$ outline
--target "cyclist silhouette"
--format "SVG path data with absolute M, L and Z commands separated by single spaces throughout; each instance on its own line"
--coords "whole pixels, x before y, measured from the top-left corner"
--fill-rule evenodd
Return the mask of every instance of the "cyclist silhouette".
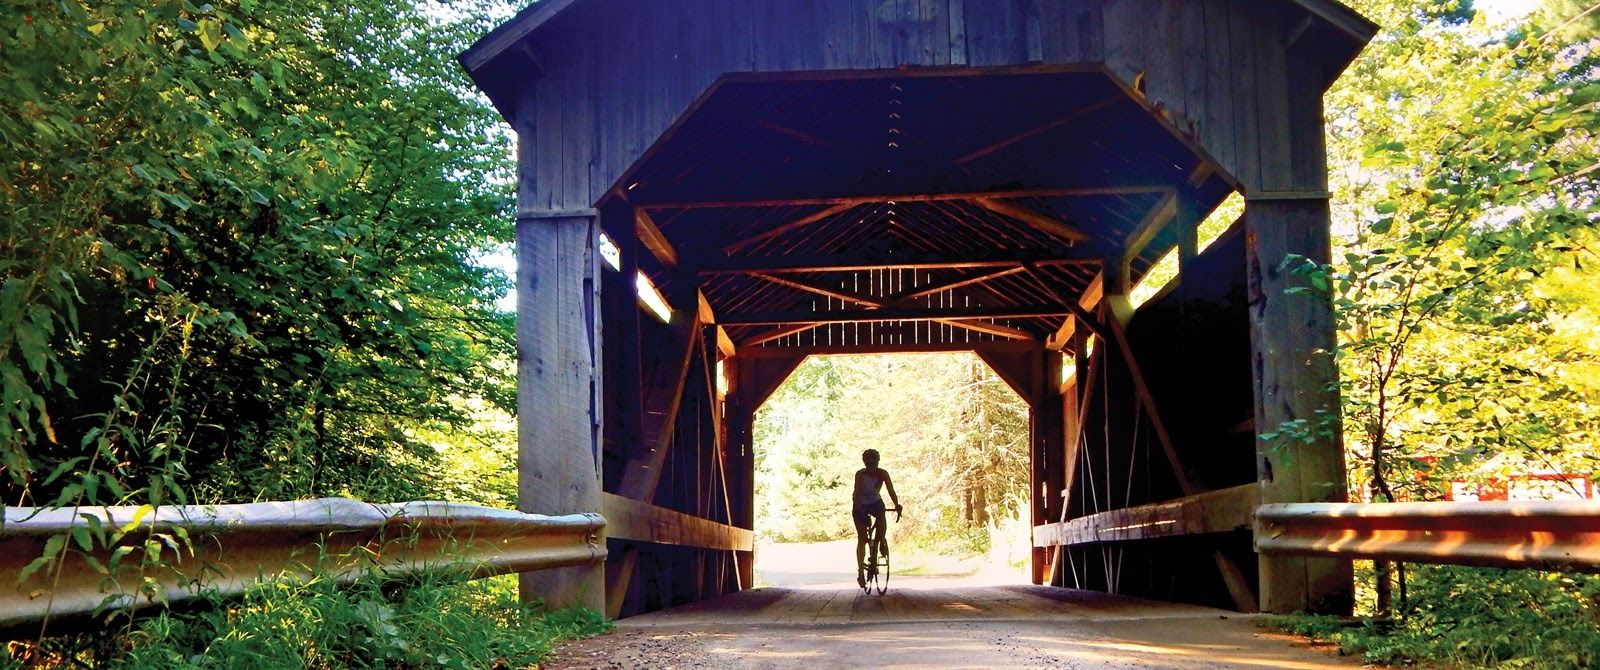
M 889 473 L 879 467 L 880 455 L 876 449 L 867 449 L 861 455 L 865 466 L 856 472 L 852 502 L 852 516 L 858 537 L 856 552 L 858 571 L 858 585 L 865 589 L 867 577 L 867 553 L 870 545 L 872 562 L 877 562 L 878 548 L 886 528 L 886 507 L 879 491 L 886 487 L 898 518 L 902 510 Z M 869 520 L 877 522 L 869 528 Z

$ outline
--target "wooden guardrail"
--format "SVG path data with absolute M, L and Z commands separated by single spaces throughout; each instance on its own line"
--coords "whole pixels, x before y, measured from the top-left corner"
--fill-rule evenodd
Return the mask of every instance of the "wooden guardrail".
M 754 544 L 754 534 L 752 530 L 740 528 L 660 507 L 614 494 L 602 493 L 602 510 L 607 521 L 606 534 L 608 538 L 721 550 L 752 551 Z
M 593 563 L 606 557 L 601 535 L 605 522 L 599 514 L 546 516 L 478 506 L 433 502 L 372 504 L 346 499 L 327 499 L 235 505 L 164 507 L 5 508 L 0 530 L 0 629 L 46 618 L 87 614 L 107 608 L 134 607 L 157 600 L 180 601 L 204 593 L 237 594 L 265 579 L 303 579 L 318 571 L 348 582 L 367 570 L 406 572 L 427 568 L 458 569 L 474 577 Z M 46 554 L 60 561 L 37 566 L 27 578 L 20 578 L 30 564 Z
M 1223 532 L 1251 528 L 1253 521 L 1252 514 L 1260 502 L 1260 486 L 1248 484 L 1158 503 L 1118 509 L 1057 523 L 1036 526 L 1033 531 L 1033 546 L 1038 547 L 1069 546 Z
M 1600 570 L 1600 501 L 1519 501 L 1515 502 L 1432 502 L 1359 504 L 1305 503 L 1263 505 L 1257 509 L 1256 547 L 1260 553 L 1318 555 L 1387 560 L 1544 569 Z

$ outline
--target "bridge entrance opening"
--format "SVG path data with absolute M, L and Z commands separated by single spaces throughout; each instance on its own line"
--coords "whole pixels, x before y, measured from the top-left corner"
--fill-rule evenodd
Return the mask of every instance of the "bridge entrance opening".
M 759 526 L 756 489 L 760 460 L 756 411 L 811 356 L 962 352 L 979 359 L 1022 399 L 1017 456 L 1008 459 L 1023 494 L 1007 501 L 1028 530 L 1025 580 L 1254 608 L 1249 534 L 1222 523 L 1211 540 L 1103 553 L 1097 538 L 1041 541 L 1070 520 L 1190 496 L 1255 480 L 1251 436 L 1227 433 L 1252 416 L 1243 234 L 1224 235 L 1201 253 L 1200 224 L 1239 188 L 1231 176 L 1143 92 L 1096 66 L 1024 66 L 725 75 L 700 96 L 596 204 L 606 265 L 599 270 L 602 484 L 612 539 L 608 601 L 618 614 L 645 611 L 756 583 L 754 536 L 784 531 Z M 1131 290 L 1169 257 L 1190 280 L 1135 307 Z M 1158 539 L 1173 529 L 1100 519 L 1101 528 Z M 986 489 L 977 496 L 982 517 L 995 508 Z M 830 527 L 819 518 L 805 528 L 815 536 Z M 854 456 L 832 466 L 854 471 Z
M 756 459 L 756 585 L 798 588 L 854 588 L 856 534 L 850 515 L 855 472 L 862 467 L 862 450 L 878 450 L 906 512 L 897 523 L 890 513 L 889 537 L 893 548 L 893 589 L 944 587 L 954 585 L 1027 583 L 1031 549 L 1029 509 L 1029 405 L 975 354 L 956 353 L 900 354 L 810 357 L 800 365 L 757 413 L 753 440 Z

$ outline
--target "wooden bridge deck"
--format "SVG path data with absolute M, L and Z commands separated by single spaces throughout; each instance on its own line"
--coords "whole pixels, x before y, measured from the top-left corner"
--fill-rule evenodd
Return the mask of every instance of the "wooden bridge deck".
M 572 668 L 1019 668 L 1330 669 L 1362 666 L 1294 639 L 1261 631 L 1256 618 L 1216 609 L 1040 586 L 917 588 L 909 584 L 884 596 L 866 596 L 853 589 L 758 589 L 621 620 L 614 633 L 561 649 L 547 668 Z

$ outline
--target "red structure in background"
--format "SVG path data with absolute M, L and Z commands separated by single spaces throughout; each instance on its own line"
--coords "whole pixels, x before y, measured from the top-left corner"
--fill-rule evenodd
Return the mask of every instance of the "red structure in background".
M 1492 478 L 1482 482 L 1455 481 L 1445 493 L 1445 499 L 1453 501 L 1560 500 L 1596 499 L 1600 489 L 1596 484 L 1594 474 L 1547 472 L 1543 473 L 1517 474 L 1502 478 Z

